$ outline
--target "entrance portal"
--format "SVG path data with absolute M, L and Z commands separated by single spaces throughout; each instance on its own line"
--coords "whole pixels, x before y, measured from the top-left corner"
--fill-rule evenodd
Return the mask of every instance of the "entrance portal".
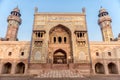
M 53 56 L 53 63 L 56 64 L 66 64 L 67 62 L 66 52 L 60 49 L 56 51 L 55 52 Z

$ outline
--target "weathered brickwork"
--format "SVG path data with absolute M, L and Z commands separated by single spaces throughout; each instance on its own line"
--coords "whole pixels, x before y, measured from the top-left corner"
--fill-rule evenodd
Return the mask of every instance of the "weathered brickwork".
M 114 74 L 119 75 L 120 73 L 120 68 L 119 70 L 120 64 L 120 37 L 119 35 L 117 39 L 114 39 L 111 22 L 112 20 L 108 14 L 108 12 L 103 8 L 100 9 L 98 17 L 99 17 L 98 22 L 99 25 L 102 33 L 103 39 L 103 41 L 89 41 L 88 37 L 88 33 L 87 26 L 85 9 L 83 8 L 81 13 L 39 13 L 37 7 L 35 10 L 33 27 L 32 34 L 32 40 L 30 41 L 18 41 L 17 35 L 19 28 L 20 23 L 21 25 L 20 10 L 16 7 L 11 13 L 9 17 L 8 18 L 8 29 L 5 38 L 0 38 L 0 75 L 5 76 L 12 76 L 10 75 L 18 76 L 22 75 L 23 76 L 31 75 L 32 76 L 36 76 L 36 78 L 51 78 L 72 77 L 77 77 L 84 78 L 83 74 L 84 75 L 91 75 L 102 74 L 109 75 Z

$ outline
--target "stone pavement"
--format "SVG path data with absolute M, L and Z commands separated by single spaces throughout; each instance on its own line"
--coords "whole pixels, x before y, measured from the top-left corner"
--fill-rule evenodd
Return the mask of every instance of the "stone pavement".
M 0 75 L 0 80 L 120 80 L 120 75 L 82 75 L 80 71 L 78 70 L 41 70 L 39 74 L 40 75 Z
M 12 77 L 9 76 L 5 77 L 0 77 L 0 80 L 120 80 L 120 76 L 93 76 L 81 78 L 82 77 L 68 78 L 36 78 L 28 76 L 24 76 L 20 77 L 22 76 L 18 76 L 14 77 L 16 76 Z

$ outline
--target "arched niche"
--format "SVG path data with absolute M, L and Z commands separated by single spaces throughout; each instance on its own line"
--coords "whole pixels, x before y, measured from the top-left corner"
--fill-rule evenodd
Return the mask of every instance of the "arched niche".
M 99 63 L 96 63 L 95 66 L 95 70 L 96 74 L 105 74 L 105 72 L 103 64 Z
M 111 63 L 108 64 L 108 68 L 109 74 L 117 74 L 118 72 L 118 70 L 116 64 L 115 64 L 111 62 Z
M 5 74 L 10 74 L 11 73 L 12 65 L 10 62 L 8 62 L 3 65 L 3 69 L 2 73 Z
M 17 64 L 16 67 L 16 72 L 14 73 L 19 74 L 24 74 L 25 70 L 25 64 L 22 62 L 21 62 Z

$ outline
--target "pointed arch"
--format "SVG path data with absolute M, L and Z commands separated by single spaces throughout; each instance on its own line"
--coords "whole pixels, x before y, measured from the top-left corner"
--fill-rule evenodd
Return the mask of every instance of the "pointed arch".
M 86 58 L 85 52 L 81 51 L 80 53 L 79 51 L 79 56 L 78 56 L 80 60 L 85 60 Z
M 71 30 L 67 27 L 61 24 L 59 24 L 50 29 L 49 34 L 51 34 L 55 29 L 55 28 L 59 27 L 63 29 L 69 34 L 71 35 Z
M 103 64 L 99 63 L 96 63 L 95 66 L 95 70 L 96 74 L 105 74 L 105 72 Z
M 40 60 L 41 58 L 41 52 L 40 51 L 36 51 L 34 55 L 34 60 Z
M 49 32 L 49 43 L 50 49 L 54 48 L 52 49 L 55 49 L 50 51 L 52 51 L 53 56 L 52 57 L 52 62 L 56 64 L 65 64 L 71 60 L 71 63 L 73 58 L 72 47 L 72 40 L 71 35 L 72 37 L 71 31 L 68 27 L 61 24 L 59 24 L 57 25 L 52 27 Z M 71 59 L 68 60 L 67 56 L 68 57 L 70 57 L 66 55 L 70 55 Z M 55 46 L 58 46 L 58 48 L 55 48 Z M 63 47 L 61 46 L 66 45 Z
M 53 55 L 54 60 L 53 63 L 56 64 L 66 64 L 67 62 L 67 55 L 65 51 L 61 49 L 59 49 L 55 51 Z
M 108 68 L 109 74 L 118 74 L 118 70 L 116 64 L 111 62 L 111 63 L 108 64 Z
M 19 74 L 24 74 L 25 70 L 25 64 L 22 62 L 21 62 L 17 64 L 16 67 L 16 72 L 14 73 Z
M 10 74 L 11 73 L 12 65 L 10 62 L 8 62 L 3 65 L 3 69 L 2 73 L 5 74 Z

